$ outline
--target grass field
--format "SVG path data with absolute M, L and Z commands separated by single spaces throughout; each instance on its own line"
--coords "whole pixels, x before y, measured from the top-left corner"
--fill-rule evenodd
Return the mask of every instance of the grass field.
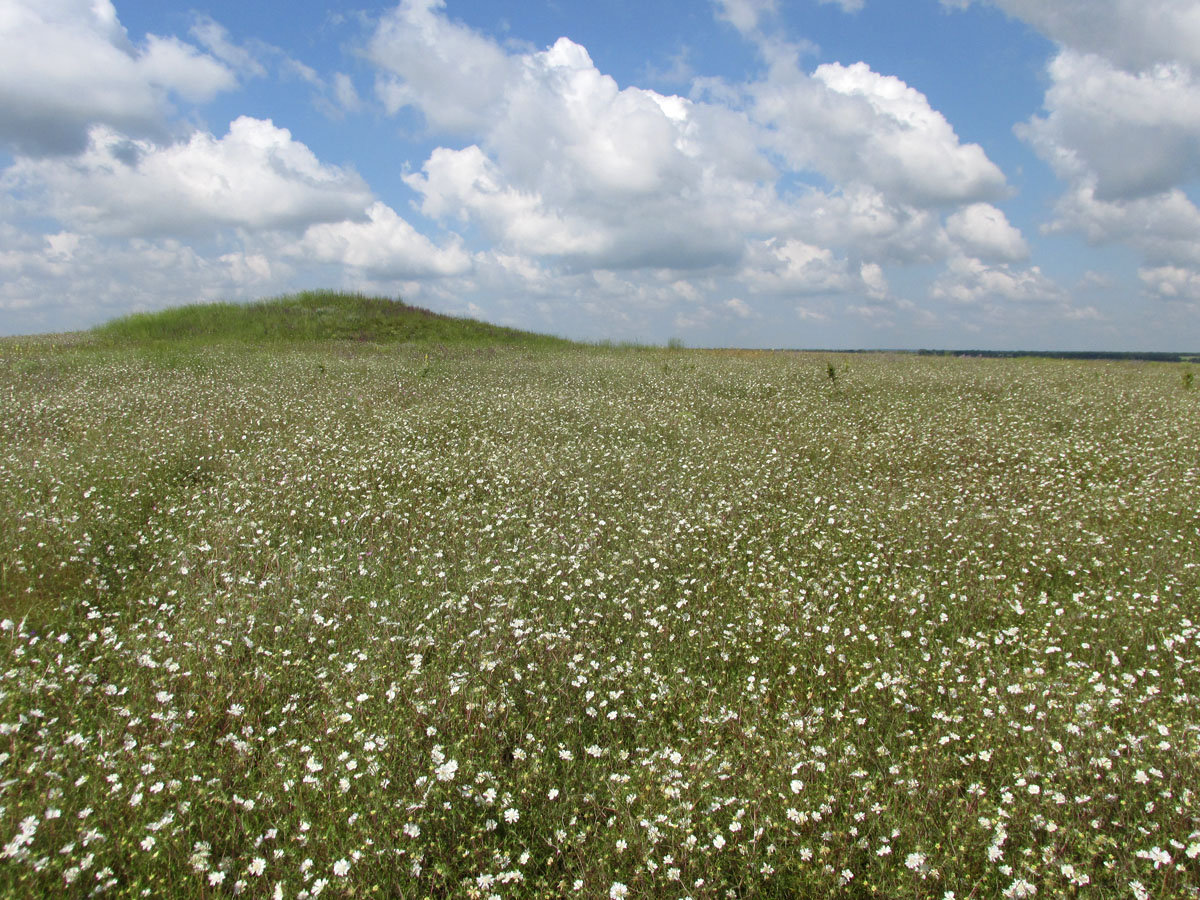
M 388 339 L 351 321 L 343 340 L 282 335 L 253 322 L 170 340 L 146 319 L 138 331 L 0 345 L 0 896 L 164 897 L 999 898 L 1200 897 L 1200 390 L 1189 390 L 1180 365 L 631 349 L 424 336 L 400 326 Z

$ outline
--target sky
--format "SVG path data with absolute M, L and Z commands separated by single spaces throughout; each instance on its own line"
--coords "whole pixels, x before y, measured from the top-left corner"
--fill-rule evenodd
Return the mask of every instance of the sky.
M 398 298 L 433 310 L 580 339 L 739 347 L 1198 351 L 1200 338 L 1200 0 L 414 0 L 369 7 L 311 0 L 264 4 L 227 0 L 0 0 L 0 335 L 77 330 L 132 312 L 330 287 Z

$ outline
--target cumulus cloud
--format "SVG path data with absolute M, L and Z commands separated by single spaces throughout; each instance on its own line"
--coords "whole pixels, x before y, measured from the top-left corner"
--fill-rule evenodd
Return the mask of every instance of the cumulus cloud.
M 472 287 L 468 277 L 472 261 L 451 241 L 442 248 L 411 232 L 398 216 L 379 203 L 366 223 L 345 221 L 312 227 L 301 237 L 284 232 L 230 232 L 208 240 L 165 238 L 134 238 L 63 231 L 40 237 L 0 223 L 0 313 L 7 328 L 17 332 L 59 331 L 89 326 L 131 311 L 154 310 L 180 304 L 270 296 L 317 285 L 388 294 L 399 292 L 412 299 L 424 296 L 441 307 L 466 312 L 462 299 Z M 500 288 L 514 294 L 526 285 L 522 279 L 511 278 Z M 446 289 L 438 291 L 429 279 L 441 279 Z
M 1034 117 L 1020 129 L 1020 133 L 1062 178 L 1076 185 L 1088 182 L 1099 200 L 1123 201 L 1158 194 L 1200 176 L 1200 84 L 1194 70 L 1200 63 L 1200 7 L 1192 0 L 1065 0 L 1051 4 L 1033 0 L 989 0 L 994 4 L 1038 29 L 1061 45 L 1047 68 L 1049 83 L 1044 100 L 1045 114 Z
M 772 240 L 753 245 L 747 255 L 746 265 L 742 273 L 742 279 L 756 291 L 765 293 L 795 295 L 841 293 L 848 291 L 854 283 L 847 260 L 837 258 L 831 250 L 813 245 L 798 239 Z
M 1200 266 L 1200 211 L 1182 190 L 1176 188 L 1151 196 L 1122 201 L 1106 201 L 1099 198 L 1093 186 L 1085 180 L 1074 185 L 1058 201 L 1055 208 L 1057 216 L 1047 229 L 1053 232 L 1080 232 L 1091 243 L 1097 245 L 1121 243 L 1135 247 L 1151 262 L 1168 262 Z
M 970 256 L 1005 262 L 1019 262 L 1029 257 L 1029 248 L 1019 230 L 1012 226 L 1003 212 L 990 204 L 979 203 L 963 208 L 946 219 L 946 230 L 949 237 Z
M 961 256 L 950 260 L 945 271 L 935 282 L 932 292 L 934 298 L 955 304 L 974 305 L 985 303 L 1032 303 L 1065 302 L 1068 296 L 1054 281 L 1042 273 L 1039 267 L 1019 268 L 1004 264 L 993 265 L 971 257 Z
M 905 264 L 940 262 L 952 251 L 947 241 L 937 212 L 890 199 L 880 191 L 860 184 L 829 191 L 809 190 L 792 199 L 793 228 L 811 240 L 826 246 L 853 247 L 858 254 L 880 261 Z
M 367 57 L 382 70 L 376 87 L 378 96 L 391 113 L 407 105 L 420 109 L 432 126 L 443 133 L 476 134 L 485 128 L 496 107 L 501 104 L 512 80 L 520 76 L 520 59 L 509 56 L 493 41 L 440 15 L 445 0 L 405 0 L 383 17 L 367 47 Z
M 1091 178 L 1101 199 L 1126 199 L 1160 192 L 1200 175 L 1200 83 L 1188 67 L 1179 63 L 1163 63 L 1133 74 L 1098 56 L 1067 50 L 1060 52 L 1049 65 L 1050 85 L 1045 97 L 1046 116 L 1034 117 L 1021 132 L 1063 178 Z
M 1004 176 L 978 144 L 962 144 L 943 115 L 932 108 L 924 94 L 894 77 L 877 73 L 862 61 L 852 65 L 825 64 L 809 75 L 799 70 L 792 58 L 775 59 L 766 79 L 749 86 L 755 119 L 767 128 L 772 148 L 796 170 L 814 170 L 839 185 L 872 187 L 896 202 L 927 208 L 996 199 L 1004 193 Z
M 1200 275 L 1200 214 L 1183 189 L 1200 175 L 1200 83 L 1195 75 L 1200 62 L 1200 7 L 1192 0 L 1062 0 L 1053 4 L 1035 0 L 985 0 L 1034 27 L 1060 45 L 1047 68 L 1048 81 L 1043 112 L 1017 128 L 1018 132 L 1067 185 L 1048 231 L 1079 231 L 1092 244 L 1122 243 L 1141 251 L 1150 265 L 1142 269 L 1142 284 L 1153 297 L 1186 296 L 1191 275 Z M 945 6 L 968 7 L 973 0 L 942 0 Z
M 292 254 L 314 258 L 323 262 L 337 262 L 365 270 L 376 276 L 399 278 L 418 278 L 464 274 L 471 266 L 471 258 L 456 239 L 444 248 L 438 247 L 384 203 L 376 202 L 367 209 L 367 222 L 346 221 L 313 225 L 307 229 L 302 240 L 292 248 Z
M 1039 273 L 1005 268 L 1028 257 L 1028 245 L 994 203 L 1006 194 L 1006 177 L 978 145 L 963 141 L 920 91 L 863 63 L 802 68 L 804 48 L 767 33 L 777 11 L 773 0 L 715 0 L 715 12 L 757 46 L 765 65 L 762 76 L 745 85 L 698 79 L 689 98 L 619 84 L 597 67 L 584 47 L 564 37 L 540 51 L 506 47 L 448 18 L 440 0 L 406 0 L 384 17 L 369 44 L 369 57 L 378 68 L 377 96 L 393 113 L 405 107 L 419 111 L 432 134 L 449 139 L 405 178 L 425 216 L 487 242 L 493 250 L 474 256 L 471 279 L 510 286 L 523 278 L 532 296 L 571 298 L 587 313 L 602 295 L 645 310 L 683 304 L 680 322 L 699 330 L 719 321 L 749 321 L 760 312 L 752 304 L 790 297 L 869 308 L 875 322 L 923 315 L 892 296 L 884 264 L 934 263 L 966 256 L 983 261 L 974 283 L 946 281 L 943 290 L 1031 298 L 1053 290 Z M 737 300 L 714 304 L 702 299 L 716 289 Z M 672 286 L 687 285 L 693 294 L 703 278 L 714 282 L 692 297 Z M 849 13 L 861 4 L 839 3 Z
M 876 263 L 867 262 L 860 265 L 859 275 L 868 295 L 876 299 L 882 299 L 887 297 L 889 293 L 889 286 L 882 267 Z
M 525 183 L 536 179 L 562 191 L 576 192 L 577 183 L 553 185 L 555 173 L 568 172 L 600 198 L 610 194 L 617 201 L 681 189 L 697 178 L 697 163 L 689 151 L 689 101 L 638 88 L 619 89 L 615 80 L 597 70 L 585 48 L 563 37 L 546 51 L 525 56 L 522 77 L 507 94 L 507 110 L 488 130 L 487 138 L 504 167 Z
M 1192 303 L 1200 303 L 1200 271 L 1177 266 L 1160 266 L 1139 269 L 1138 275 L 1146 291 L 1152 295 L 1165 300 L 1180 300 Z
M 978 145 L 963 143 L 925 96 L 898 79 L 877 74 L 864 64 L 822 66 L 811 74 L 800 69 L 796 48 L 763 37 L 759 30 L 775 7 L 769 0 L 719 0 L 716 13 L 758 43 L 768 64 L 764 78 L 745 86 L 709 84 L 688 99 L 631 86 L 623 88 L 596 67 L 585 48 L 563 37 L 543 51 L 510 50 L 447 17 L 439 0 L 406 0 L 381 20 L 368 52 L 380 71 L 377 92 L 389 109 L 415 108 L 435 133 L 467 139 L 464 147 L 438 147 L 406 182 L 419 196 L 424 215 L 463 228 L 476 228 L 505 255 L 557 260 L 569 270 L 586 268 L 691 270 L 717 267 L 751 277 L 758 292 L 816 284 L 821 290 L 872 289 L 833 248 L 862 240 L 858 255 L 880 261 L 941 259 L 950 249 L 939 220 L 940 213 L 1002 196 L 1006 179 Z M 777 190 L 782 174 L 816 172 L 835 185 L 831 190 L 802 189 L 781 197 Z M 815 262 L 787 261 L 805 245 L 841 261 L 818 276 Z
M 1064 50 L 1050 68 L 1057 78 L 1047 94 L 1048 115 L 1032 120 L 1022 133 L 1069 185 L 1055 204 L 1055 218 L 1045 227 L 1048 232 L 1080 232 L 1092 245 L 1121 244 L 1139 251 L 1147 264 L 1138 271 L 1145 294 L 1162 300 L 1195 299 L 1200 276 L 1200 211 L 1182 187 L 1200 175 L 1200 86 L 1189 70 L 1177 65 L 1159 65 L 1154 71 L 1131 74 L 1092 57 L 1081 60 Z
M 744 266 L 737 279 L 753 293 L 777 297 L 856 296 L 869 298 L 874 301 L 888 301 L 890 294 L 888 282 L 882 266 L 874 262 L 855 262 L 826 248 L 807 243 L 798 238 L 768 240 L 751 245 L 744 260 Z
M 648 267 L 685 269 L 735 261 L 742 250 L 739 223 L 758 221 L 774 194 L 764 180 L 775 173 L 755 147 L 750 124 L 703 104 L 634 87 L 620 89 L 614 79 L 598 71 L 584 48 L 563 37 L 545 51 L 520 55 L 519 75 L 508 83 L 502 104 L 484 103 L 455 118 L 460 122 L 472 117 L 479 123 L 479 141 L 461 149 L 439 148 L 405 181 L 421 195 L 422 212 L 437 219 L 458 218 L 477 225 L 506 252 L 562 257 L 567 264 L 625 268 Z
M 160 260 L 174 260 L 194 299 L 214 290 L 282 290 L 297 272 L 332 274 L 361 285 L 400 285 L 413 297 L 521 296 L 545 310 L 575 307 L 600 321 L 644 327 L 650 315 L 713 329 L 753 322 L 781 298 L 794 298 L 833 316 L 854 308 L 878 321 L 909 312 L 891 292 L 885 265 L 954 261 L 960 269 L 941 283 L 946 296 L 990 295 L 1033 298 L 1040 273 L 1015 267 L 1029 256 L 1024 239 L 996 206 L 1006 191 L 1005 177 L 980 146 L 963 141 L 922 92 L 863 63 L 804 68 L 804 48 L 779 38 L 776 0 L 714 0 L 714 11 L 760 49 L 763 73 L 747 84 L 695 80 L 687 97 L 616 83 L 578 43 L 563 37 L 542 50 L 496 41 L 451 18 L 443 0 L 406 0 L 380 17 L 364 51 L 375 70 L 375 97 L 387 111 L 416 110 L 437 147 L 400 172 L 422 216 L 444 227 L 443 238 L 420 233 L 398 205 L 380 202 L 354 171 L 323 162 L 288 131 L 266 120 L 239 117 L 223 137 L 201 130 L 173 140 L 164 133 L 174 98 L 200 101 L 271 68 L 311 86 L 318 106 L 332 116 L 363 108 L 349 75 L 315 71 L 270 45 L 237 41 L 212 19 L 195 18 L 188 39 L 129 40 L 107 0 L 48 0 L 35 8 L 22 2 L 0 11 L 29 32 L 70 38 L 100 77 L 87 81 L 84 67 L 59 67 L 35 104 L 62 133 L 16 125 L 2 113 L 20 106 L 8 60 L 0 61 L 0 137 L 18 150 L 16 162 L 2 176 L 12 209 L 57 219 L 54 238 L 9 260 L 23 274 L 67 266 L 101 280 L 106 250 L 134 271 L 159 272 Z M 853 14 L 860 0 L 826 0 Z
M 217 258 L 226 266 L 231 279 L 239 285 L 248 286 L 268 285 L 279 277 L 281 269 L 287 268 L 263 253 L 248 252 L 243 250 L 223 254 Z
M 612 239 L 580 218 L 548 208 L 540 194 L 511 186 L 498 166 L 475 144 L 461 150 L 437 148 L 424 165 L 421 173 L 406 176 L 405 181 L 422 196 L 422 213 L 443 220 L 454 217 L 466 224 L 472 217 L 480 222 L 491 237 L 512 250 L 537 256 L 554 255 L 595 255 L 608 247 Z
M 138 47 L 129 40 L 110 0 L 9 0 L 0 7 L 0 140 L 19 152 L 34 155 L 75 153 L 86 147 L 90 126 L 101 124 L 135 134 L 161 133 L 172 95 L 198 103 L 237 85 L 233 71 L 221 61 L 178 39 L 151 35 Z
M 925 96 L 899 79 L 874 72 L 865 62 L 846 66 L 837 63 L 821 65 L 809 76 L 789 67 L 773 66 L 769 78 L 750 87 L 755 100 L 754 115 L 772 130 L 774 148 L 798 170 L 816 170 L 839 185 L 863 185 L 878 190 L 890 199 L 920 207 L 946 206 L 999 198 L 1004 192 L 1006 178 L 978 144 L 962 144 L 945 118 L 930 106 Z
M 321 163 L 304 144 L 294 140 L 289 131 L 264 120 L 242 117 L 231 123 L 228 134 L 220 138 L 197 131 L 187 141 L 161 146 L 146 140 L 132 140 L 105 126 L 93 126 L 87 150 L 77 158 L 20 159 L 4 174 L 5 185 L 32 196 L 38 207 L 75 229 L 100 234 L 135 235 L 200 235 L 231 226 L 259 230 L 301 228 L 314 222 L 335 221 L 361 214 L 372 198 L 369 189 L 355 172 Z
M 184 303 L 259 296 L 286 288 L 290 268 L 275 258 L 241 248 L 217 249 L 196 247 L 172 238 L 119 240 L 66 231 L 44 236 L 33 235 L 7 225 L 0 230 L 0 304 L 7 326 L 17 332 L 61 331 L 89 326 L 131 311 L 159 309 Z
M 777 8 L 777 0 L 714 0 L 714 5 L 719 19 L 727 22 L 743 34 L 750 35 L 758 30 L 761 19 L 775 13 Z
M 1132 71 L 1142 70 L 1164 61 L 1178 60 L 1195 65 L 1200 64 L 1200 9 L 1193 0 L 1010 0 L 982 0 L 1027 23 L 1056 42 L 1087 53 L 1094 53 Z M 943 6 L 961 8 L 969 6 L 973 0 L 942 0 Z
M 738 318 L 744 320 L 758 318 L 758 314 L 754 311 L 753 307 L 740 298 L 734 297 L 727 300 L 722 304 L 724 308 Z

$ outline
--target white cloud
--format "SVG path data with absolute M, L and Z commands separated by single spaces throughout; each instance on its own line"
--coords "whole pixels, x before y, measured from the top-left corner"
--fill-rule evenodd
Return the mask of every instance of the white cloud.
M 1094 189 L 1087 181 L 1080 181 L 1064 194 L 1056 205 L 1057 218 L 1047 229 L 1056 232 L 1080 231 L 1090 243 L 1098 245 L 1121 243 L 1137 248 L 1149 260 L 1157 262 L 1188 263 L 1200 266 L 1200 211 L 1181 189 L 1174 189 L 1147 197 L 1121 201 L 1105 201 L 1098 198 Z
M 777 0 L 713 0 L 718 18 L 729 23 L 741 33 L 745 35 L 750 35 L 757 31 L 762 18 L 774 14 L 777 8 Z
M 370 56 L 381 69 L 380 95 L 393 110 L 410 105 L 438 132 L 470 138 L 467 147 L 439 147 L 405 182 L 420 195 L 422 213 L 442 221 L 478 228 L 503 254 L 555 259 L 572 269 L 591 267 L 687 270 L 716 267 L 752 275 L 757 262 L 767 266 L 757 284 L 811 280 L 760 250 L 746 257 L 746 248 L 777 238 L 781 249 L 805 244 L 825 250 L 866 239 L 856 254 L 874 260 L 942 259 L 950 249 L 935 211 L 993 198 L 1004 192 L 1005 178 L 977 145 L 963 144 L 921 93 L 864 65 L 822 67 L 810 75 L 798 69 L 796 48 L 756 36 L 770 65 L 765 78 L 742 89 L 708 83 L 707 99 L 670 96 L 632 86 L 623 88 L 596 67 L 585 48 L 565 38 L 538 52 L 510 51 L 464 26 L 447 20 L 436 0 L 408 0 L 383 19 L 370 43 Z M 783 199 L 777 192 L 780 162 L 796 173 L 818 172 L 835 183 L 832 192 L 804 190 Z M 717 12 L 746 32 L 756 30 L 773 4 L 724 0 Z M 859 276 L 846 270 L 845 284 L 868 290 Z
M 846 292 L 853 284 L 847 260 L 834 257 L 833 251 L 809 244 L 799 239 L 777 240 L 773 239 L 751 247 L 746 257 L 746 264 L 742 274 L 743 280 L 758 292 L 777 294 L 833 294 Z
M 1092 244 L 1124 244 L 1141 252 L 1147 265 L 1138 271 L 1148 294 L 1162 298 L 1189 296 L 1200 269 L 1200 212 L 1183 189 L 1200 175 L 1200 82 L 1195 74 L 1200 63 L 1200 5 L 1192 0 L 986 0 L 993 5 L 1033 26 L 1060 45 L 1047 68 L 1049 81 L 1043 111 L 1016 130 L 1068 185 L 1055 206 L 1056 218 L 1045 229 L 1052 232 L 1079 232 Z M 966 8 L 972 0 L 943 0 L 944 6 Z
M 751 86 L 755 118 L 771 129 L 774 149 L 797 170 L 816 170 L 839 185 L 862 185 L 879 191 L 892 200 L 920 207 L 947 206 L 993 199 L 1003 195 L 1006 179 L 978 144 L 962 144 L 945 118 L 930 106 L 926 97 L 897 78 L 876 73 L 862 62 L 847 67 L 836 63 L 819 66 L 810 77 L 798 71 L 790 63 L 773 65 L 767 79 Z
M 860 255 L 874 260 L 902 263 L 929 263 L 943 260 L 952 249 L 948 243 L 936 212 L 891 200 L 879 191 L 864 185 L 852 185 L 830 193 L 812 190 L 793 199 L 791 206 L 794 213 L 793 228 L 811 240 L 826 246 L 842 246 L 852 248 Z
M 223 26 L 208 16 L 199 16 L 193 24 L 190 30 L 191 35 L 195 38 L 218 59 L 225 63 L 233 69 L 248 76 L 261 77 L 266 75 L 266 69 L 257 57 L 264 52 L 279 52 L 266 46 L 253 47 L 236 44 Z
M 333 78 L 333 95 L 339 107 L 346 112 L 355 112 L 362 108 L 362 101 L 349 75 L 338 71 Z
M 1039 0 L 987 0 L 993 5 L 1031 25 L 1056 42 L 1084 52 L 1098 54 L 1125 68 L 1135 71 L 1146 69 L 1160 62 L 1177 61 L 1200 65 L 1200 6 L 1191 0 Z M 972 0 L 941 0 L 946 7 L 966 8 Z
M 850 13 L 856 13 L 862 10 L 865 4 L 865 0 L 818 0 L 823 4 L 831 4 L 839 6 L 843 12 Z
M 813 245 L 798 239 L 772 240 L 752 246 L 747 255 L 745 268 L 742 273 L 742 280 L 756 291 L 764 293 L 795 295 L 841 293 L 848 291 L 854 283 L 847 260 L 836 258 L 831 250 Z
M 612 78 L 597 71 L 585 49 L 563 38 L 547 50 L 520 56 L 520 77 L 511 79 L 502 102 L 472 111 L 480 122 L 480 142 L 459 150 L 441 147 L 406 182 L 422 196 L 422 211 L 437 218 L 461 217 L 478 225 L 507 252 L 563 257 L 575 264 L 618 268 L 649 267 L 686 269 L 735 261 L 743 246 L 739 224 L 763 221 L 763 208 L 775 202 L 772 190 L 761 179 L 774 176 L 774 170 L 757 151 L 749 122 L 708 105 L 633 87 L 620 89 Z
M 222 254 L 219 259 L 227 268 L 233 281 L 242 286 L 268 285 L 279 276 L 280 264 L 262 253 L 248 253 L 244 251 Z
M 689 101 L 637 88 L 619 89 L 614 79 L 597 71 L 585 48 L 562 37 L 549 50 L 524 57 L 523 76 L 506 95 L 507 108 L 486 135 L 502 164 L 517 180 L 551 182 L 549 186 L 574 192 L 577 184 L 552 185 L 553 168 L 585 181 L 588 190 L 620 200 L 681 188 L 696 178 L 696 167 L 689 138 Z
M 818 316 L 858 315 L 879 322 L 914 313 L 890 292 L 891 265 L 973 258 L 940 282 L 947 294 L 1034 299 L 1045 276 L 1012 266 L 1029 255 L 1022 236 L 994 205 L 1006 190 L 1004 176 L 979 146 L 964 142 L 921 92 L 862 63 L 802 69 L 805 47 L 764 33 L 779 24 L 775 0 L 717 0 L 716 11 L 759 47 L 765 70 L 752 84 L 695 83 L 686 98 L 621 84 L 597 67 L 585 47 L 563 37 L 542 51 L 485 36 L 448 17 L 444 0 L 407 0 L 381 17 L 365 51 L 376 70 L 375 95 L 390 112 L 415 109 L 440 146 L 399 171 L 422 213 L 446 227 L 443 237 L 419 232 L 394 199 L 380 203 L 356 172 L 323 162 L 289 132 L 269 121 L 240 117 L 223 137 L 202 130 L 173 141 L 164 135 L 172 98 L 201 100 L 265 69 L 311 86 L 317 106 L 332 116 L 363 108 L 355 83 L 345 73 L 318 72 L 270 45 L 236 40 L 214 21 L 195 19 L 189 43 L 151 36 L 133 46 L 106 0 L 51 0 L 58 35 L 79 32 L 115 98 L 107 113 L 78 72 L 55 75 L 58 85 L 80 85 L 81 113 L 50 109 L 46 117 L 75 132 L 77 158 L 44 158 L 44 134 L 36 154 L 18 149 L 16 163 L 0 177 L 8 210 L 57 219 L 45 241 L 0 255 L 10 302 L 29 302 L 38 271 L 66 297 L 84 297 L 88 282 L 117 284 L 118 263 L 163 300 L 135 290 L 142 303 L 273 292 L 330 280 L 424 298 L 446 309 L 477 301 L 493 315 L 544 315 L 550 329 L 590 319 L 599 334 L 624 327 L 630 335 L 678 317 L 721 338 L 721 330 L 761 328 L 784 297 L 809 304 Z M 174 265 L 180 284 L 162 291 L 162 278 Z M 854 13 L 860 0 L 826 0 Z M 21 5 L 25 18 L 51 21 Z
M 418 107 L 433 127 L 447 133 L 476 134 L 485 128 L 503 99 L 511 81 L 520 75 L 520 60 L 509 56 L 492 41 L 438 14 L 445 6 L 444 0 L 406 0 L 383 17 L 367 48 L 367 57 L 383 70 L 376 86 L 377 95 L 392 113 L 404 106 Z
M 990 204 L 978 203 L 964 208 L 948 217 L 946 223 L 947 234 L 970 256 L 1005 262 L 1017 262 L 1029 258 L 1029 248 L 1019 230 L 1011 225 L 1002 211 Z
M 755 312 L 752 306 L 740 298 L 734 297 L 721 304 L 734 315 L 742 320 L 759 318 L 759 314 Z
M 1163 63 L 1137 73 L 1128 72 L 1097 56 L 1063 49 L 1048 66 L 1051 83 L 1045 98 L 1046 116 L 1033 118 L 1020 132 L 1064 179 L 1092 178 L 1101 199 L 1122 199 L 1157 193 L 1200 175 L 1200 83 L 1188 67 L 1177 63 Z
M 281 48 L 257 39 L 236 43 L 223 26 L 207 16 L 197 16 L 190 29 L 190 34 L 216 57 L 245 78 L 264 77 L 268 74 L 267 62 L 271 64 L 276 76 L 285 82 L 298 78 L 311 87 L 314 106 L 325 115 L 335 119 L 342 119 L 347 114 L 361 111 L 364 105 L 350 76 L 338 71 L 328 78 L 323 77 L 316 69 L 293 57 Z
M 1156 297 L 1165 300 L 1180 300 L 1192 303 L 1200 303 L 1200 273 L 1197 269 L 1174 266 L 1160 266 L 1139 269 L 1138 276 L 1147 292 Z
M 186 303 L 252 299 L 317 286 L 403 295 L 412 299 L 422 296 L 445 309 L 456 308 L 470 283 L 455 276 L 464 261 L 454 245 L 440 249 L 419 235 L 409 236 L 399 218 L 385 208 L 374 208 L 367 224 L 344 222 L 315 227 L 300 238 L 279 231 L 253 235 L 229 233 L 210 241 L 185 242 L 172 238 L 145 239 L 63 232 L 40 237 L 0 224 L 0 312 L 7 329 L 17 332 L 57 331 L 86 327 L 132 311 L 155 310 Z M 419 280 L 429 275 L 444 277 L 448 290 L 429 289 L 434 282 Z M 514 293 L 523 285 L 515 278 L 504 289 Z
M 243 249 L 211 253 L 172 239 L 148 240 L 115 240 L 64 231 L 44 239 L 0 225 L 0 285 L 0 305 L 7 327 L 16 333 L 58 331 L 87 327 L 132 311 L 159 309 L 178 304 L 260 296 L 287 288 L 290 267 Z
M 744 260 L 744 268 L 739 274 L 739 281 L 755 293 L 773 296 L 864 296 L 876 301 L 885 301 L 889 296 L 889 286 L 882 267 L 874 262 L 853 263 L 846 258 L 836 256 L 831 250 L 810 244 L 798 239 L 774 239 L 751 246 Z
M 315 108 L 330 118 L 337 120 L 344 119 L 346 115 L 361 112 L 365 107 L 351 76 L 341 72 L 335 72 L 331 78 L 325 79 L 313 68 L 297 60 L 284 56 L 281 61 L 280 70 L 285 77 L 298 78 L 307 84 L 312 90 L 312 100 Z
M 109 0 L 8 0 L 0 8 L 0 141 L 26 154 L 76 153 L 86 145 L 89 127 L 98 123 L 136 134 L 160 133 L 169 107 L 170 95 L 200 103 L 237 84 L 233 72 L 218 60 L 177 39 L 149 36 L 139 48 L 130 42 Z
M 992 266 L 976 258 L 961 256 L 950 260 L 944 273 L 935 282 L 931 293 L 934 298 L 955 304 L 974 305 L 985 303 L 1030 303 L 1065 302 L 1068 296 L 1053 280 L 1044 275 L 1037 266 L 1022 269 L 1003 264 Z
M 307 229 L 303 238 L 293 249 L 294 254 L 314 258 L 319 261 L 343 263 L 379 275 L 395 278 L 414 278 L 460 275 L 471 269 L 471 258 L 458 241 L 453 241 L 446 247 L 440 248 L 382 202 L 376 202 L 367 209 L 367 222 L 347 221 L 313 225 Z
M 488 158 L 478 146 L 473 145 L 462 150 L 436 149 L 422 168 L 422 173 L 405 176 L 405 182 L 423 197 L 421 208 L 424 214 L 442 220 L 455 217 L 464 223 L 473 217 L 481 223 L 491 238 L 520 253 L 536 255 L 595 255 L 610 247 L 611 239 L 585 221 L 549 210 L 539 193 L 520 190 L 509 185 L 497 165 Z
M 76 159 L 20 159 L 5 173 L 4 184 L 36 197 L 37 206 L 77 230 L 119 235 L 205 234 L 222 227 L 234 226 L 257 230 L 300 228 L 315 222 L 334 221 L 361 214 L 372 198 L 368 189 L 357 173 L 321 163 L 305 145 L 294 140 L 289 131 L 262 120 L 242 116 L 231 124 L 228 134 L 221 138 L 197 131 L 187 141 L 163 146 L 143 140 L 131 140 L 105 126 L 94 126 L 87 150 Z
M 82 240 L 82 235 L 64 231 L 56 234 L 49 234 L 45 236 L 48 258 L 59 259 L 68 261 L 72 259 Z
M 823 312 L 801 305 L 795 308 L 795 314 L 800 320 L 808 322 L 820 322 L 822 323 L 830 321 L 830 316 Z
M 860 278 L 867 291 L 868 295 L 877 299 L 887 298 L 889 291 L 889 286 L 881 266 L 875 263 L 863 263 L 860 267 Z
M 878 74 L 861 61 L 850 66 L 828 64 L 818 67 L 813 77 L 831 91 L 848 98 L 864 98 L 873 112 L 866 134 L 860 131 L 859 110 L 842 106 L 843 120 L 846 135 L 865 140 L 855 162 L 865 165 L 866 179 L 892 196 L 921 205 L 958 203 L 1002 194 L 1006 182 L 1003 175 L 978 144 L 961 144 L 944 116 L 931 108 L 925 96 L 896 77 Z M 834 171 L 845 181 L 853 180 L 855 169 L 846 170 L 839 164 Z M 835 150 L 847 149 L 842 143 Z

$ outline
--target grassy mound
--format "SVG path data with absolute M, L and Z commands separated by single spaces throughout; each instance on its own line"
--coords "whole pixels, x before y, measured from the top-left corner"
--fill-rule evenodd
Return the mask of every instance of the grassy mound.
M 312 291 L 245 304 L 227 303 L 199 304 L 122 317 L 92 330 L 97 339 L 119 342 L 205 342 L 300 343 L 326 341 L 354 341 L 392 344 L 399 343 L 473 345 L 569 346 L 570 342 L 564 339 L 440 314 L 391 299 L 328 291 Z

